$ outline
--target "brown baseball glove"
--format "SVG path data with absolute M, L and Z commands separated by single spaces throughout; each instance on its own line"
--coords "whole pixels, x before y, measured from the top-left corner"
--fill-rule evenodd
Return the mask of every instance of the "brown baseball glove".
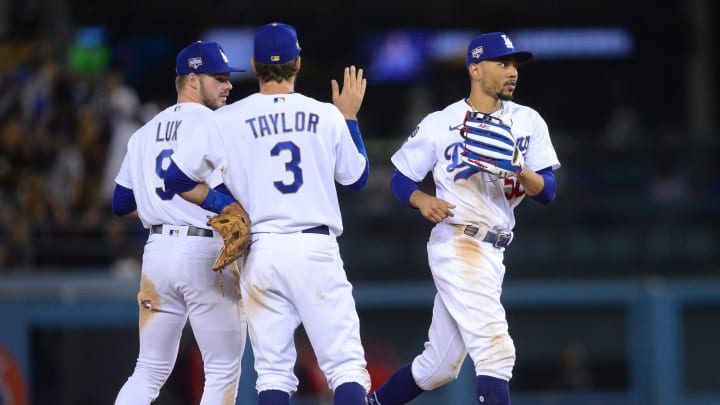
M 224 246 L 214 264 L 212 269 L 215 271 L 219 270 L 246 254 L 250 244 L 250 220 L 248 215 L 244 208 L 237 202 L 234 202 L 227 206 L 217 215 L 210 218 L 206 224 L 210 226 L 221 235 L 224 241 Z

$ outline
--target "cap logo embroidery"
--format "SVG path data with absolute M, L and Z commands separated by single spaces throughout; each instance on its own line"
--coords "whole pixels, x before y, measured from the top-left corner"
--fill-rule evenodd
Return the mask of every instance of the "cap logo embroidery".
M 510 39 L 507 35 L 504 34 L 500 36 L 502 37 L 502 38 L 507 49 L 514 49 L 514 46 Z
M 201 57 L 196 57 L 188 59 L 188 66 L 195 70 L 201 66 L 203 64 L 202 59 Z
M 270 59 L 272 62 L 276 62 L 280 60 L 280 56 L 279 56 L 274 55 L 270 57 Z
M 477 46 L 479 47 L 474 48 L 471 52 L 473 58 L 476 59 L 480 58 L 481 56 L 484 52 L 484 50 L 482 46 Z

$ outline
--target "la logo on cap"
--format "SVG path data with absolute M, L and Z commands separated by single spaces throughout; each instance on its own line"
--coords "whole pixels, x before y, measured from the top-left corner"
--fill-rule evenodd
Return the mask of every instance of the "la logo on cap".
M 223 59 L 223 60 L 225 63 L 229 63 L 229 60 L 225 53 L 224 54 L 223 50 L 220 50 L 220 53 Z
M 508 36 L 504 34 L 502 34 L 501 37 L 502 37 L 505 44 L 506 48 L 510 49 L 514 49 L 514 46 L 512 42 Z

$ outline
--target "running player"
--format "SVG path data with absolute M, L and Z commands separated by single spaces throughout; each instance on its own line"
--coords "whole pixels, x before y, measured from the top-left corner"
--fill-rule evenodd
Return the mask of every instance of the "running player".
M 219 129 L 181 143 L 166 176 L 166 185 L 197 204 L 210 201 L 217 213 L 230 201 L 218 197 L 202 183 L 213 168 L 222 167 L 224 182 L 250 215 L 252 227 L 252 242 L 241 277 L 242 296 L 247 310 L 249 330 L 258 376 L 259 405 L 290 404 L 290 395 L 297 390 L 298 380 L 293 371 L 296 360 L 294 332 L 302 323 L 334 397 L 335 405 L 365 405 L 370 382 L 359 332 L 359 319 L 336 239 L 343 231 L 335 181 L 357 192 L 365 187 L 369 172 L 367 156 L 356 119 L 367 86 L 361 69 L 345 68 L 342 93 L 336 81 L 332 80 L 333 100 L 338 107 L 312 99 L 294 91 L 295 80 L 301 67 L 300 47 L 294 27 L 281 23 L 270 23 L 256 29 L 252 63 L 260 91 L 215 112 Z
M 115 403 L 125 405 L 149 404 L 156 398 L 174 367 L 182 333 L 188 318 L 203 359 L 205 379 L 201 405 L 235 404 L 241 369 L 241 359 L 246 339 L 247 327 L 237 286 L 239 275 L 237 265 L 226 267 L 226 271 L 212 272 L 212 266 L 223 245 L 223 239 L 206 225 L 210 211 L 188 202 L 164 188 L 163 178 L 179 140 L 193 137 L 208 121 L 213 110 L 225 105 L 231 88 L 230 72 L 242 70 L 228 66 L 228 60 L 219 44 L 211 42 L 195 42 L 180 51 L 176 60 L 176 76 L 177 103 L 156 115 L 130 138 L 127 151 L 117 176 L 112 209 L 116 215 L 137 215 L 150 233 L 144 249 L 140 290 L 137 298 L 139 306 L 139 356 L 133 373 L 120 390 Z M 221 192 L 229 194 L 217 172 L 207 178 L 207 182 Z M 223 277 L 227 277 L 226 287 L 221 288 Z
M 509 405 L 509 383 L 515 360 L 515 351 L 500 298 L 505 270 L 503 259 L 504 250 L 510 244 L 515 223 L 513 211 L 526 195 L 543 204 L 549 204 L 555 198 L 556 184 L 553 171 L 560 167 L 545 121 L 535 110 L 512 101 L 518 78 L 518 64 L 532 58 L 530 53 L 516 51 L 508 35 L 496 32 L 478 36 L 469 44 L 466 67 L 470 82 L 469 96 L 425 117 L 391 159 L 396 169 L 391 181 L 392 192 L 402 202 L 417 209 L 428 220 L 435 223 L 427 245 L 429 266 L 437 289 L 427 341 L 423 352 L 410 363 L 395 371 L 384 384 L 368 397 L 370 404 L 383 405 L 405 404 L 425 391 L 434 389 L 455 379 L 467 354 L 472 358 L 477 378 L 477 403 L 484 405 Z M 492 115 L 509 124 L 524 157 L 525 167 L 519 175 L 501 179 L 480 171 L 459 159 L 463 141 L 460 132 L 467 111 L 478 111 Z M 435 196 L 424 193 L 417 186 L 431 171 L 436 187 Z

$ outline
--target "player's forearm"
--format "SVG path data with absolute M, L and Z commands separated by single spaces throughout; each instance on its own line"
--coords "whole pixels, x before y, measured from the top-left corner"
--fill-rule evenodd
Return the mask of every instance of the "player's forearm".
M 186 200 L 201 206 L 206 199 L 208 195 L 210 189 L 208 185 L 204 183 L 198 183 L 195 187 L 190 190 L 183 192 L 179 193 L 180 196 Z
M 420 190 L 415 190 L 410 196 L 410 204 L 419 210 L 423 217 L 434 223 L 440 222 L 446 218 L 454 216 L 453 210 L 456 206 L 434 196 L 428 194 Z
M 429 197 L 429 195 L 418 189 L 413 191 L 410 195 L 408 199 L 409 205 L 414 208 L 420 208 L 420 205 L 423 199 Z
M 539 194 L 543 190 L 544 186 L 544 178 L 531 169 L 527 167 L 525 167 L 521 175 L 517 176 L 524 189 L 527 195 L 532 196 Z

